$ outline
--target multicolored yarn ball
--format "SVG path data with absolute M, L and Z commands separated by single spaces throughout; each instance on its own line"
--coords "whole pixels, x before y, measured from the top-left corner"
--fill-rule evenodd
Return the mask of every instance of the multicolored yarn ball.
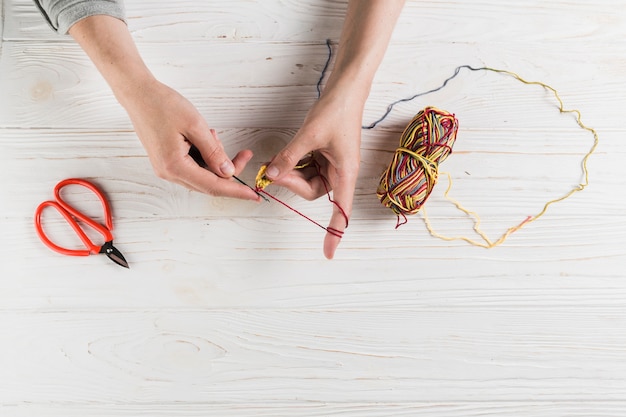
M 416 214 L 421 208 L 431 193 L 438 179 L 438 166 L 451 154 L 458 130 L 458 121 L 454 115 L 434 107 L 426 107 L 413 118 L 401 136 L 399 145 L 390 164 L 381 177 L 377 191 L 377 195 L 383 205 L 389 208 L 398 215 L 398 222 L 397 226 L 406 223 L 406 215 Z M 400 217 L 404 218 L 404 222 L 400 222 Z

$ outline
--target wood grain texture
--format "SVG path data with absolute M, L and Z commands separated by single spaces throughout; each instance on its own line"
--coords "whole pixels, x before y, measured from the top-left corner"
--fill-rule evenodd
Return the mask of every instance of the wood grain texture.
M 422 213 L 395 231 L 396 217 L 375 199 L 375 188 L 406 124 L 419 109 L 431 104 L 455 113 L 460 121 L 459 137 L 451 157 L 440 167 L 452 177 L 451 196 L 481 215 L 483 228 L 492 239 L 583 180 L 580 162 L 594 140 L 570 115 L 558 115 L 555 99 L 539 86 L 526 86 L 504 75 L 464 70 L 442 90 L 397 106 L 377 129 L 362 131 L 361 164 L 352 219 L 334 261 L 322 258 L 323 231 L 275 204 L 255 204 L 197 194 L 156 178 L 127 117 L 96 70 L 70 37 L 52 33 L 30 0 L 2 0 L 0 18 L 0 416 L 9 417 L 241 416 L 622 417 L 626 408 L 626 217 L 624 125 L 626 10 L 618 1 L 407 1 L 364 111 L 364 125 L 376 120 L 394 100 L 436 88 L 462 64 L 509 69 L 530 80 L 545 82 L 559 90 L 567 108 L 580 108 L 585 123 L 597 129 L 601 143 L 589 161 L 590 185 L 582 192 L 550 208 L 546 216 L 513 234 L 502 246 L 489 250 L 430 237 Z M 248 147 L 256 155 L 240 177 L 251 183 L 257 168 L 291 140 L 316 97 L 316 84 L 327 56 L 325 39 L 338 40 L 347 1 L 307 0 L 153 2 L 128 0 L 128 25 L 150 70 L 193 102 L 221 138 L 229 155 Z M 37 238 L 33 225 L 34 207 L 51 196 L 55 182 L 68 177 L 90 178 L 104 189 L 114 208 L 115 244 L 130 261 L 131 270 L 121 269 L 103 257 L 67 258 L 49 251 Z M 443 175 L 425 208 L 434 229 L 448 235 L 474 235 L 472 222 L 442 195 L 448 182 Z M 278 196 L 324 224 L 330 213 L 328 200 L 305 201 L 272 186 Z M 46 213 L 47 231 L 62 243 L 77 245 L 58 215 Z M 91 215 L 100 216 L 98 203 L 76 188 L 65 195 Z
M 139 45 L 142 53 L 154 73 L 162 80 L 178 90 L 195 104 L 211 125 L 217 128 L 238 127 L 297 128 L 316 97 L 316 85 L 327 57 L 327 47 L 323 44 L 228 43 L 224 42 L 177 42 L 176 44 L 148 43 Z M 544 81 L 560 91 L 567 108 L 579 108 L 583 113 L 585 122 L 593 126 L 613 129 L 621 127 L 619 120 L 621 99 L 626 93 L 626 89 L 615 74 L 622 72 L 623 62 L 614 59 L 613 50 L 588 48 L 573 55 L 562 51 L 563 44 L 523 46 L 503 51 L 499 44 L 487 44 L 479 49 L 473 44 L 436 44 L 430 47 L 440 55 L 436 64 L 425 62 L 423 53 L 413 44 L 400 43 L 391 45 L 373 86 L 364 116 L 364 125 L 381 117 L 390 102 L 439 87 L 459 65 L 489 66 L 512 70 L 533 81 Z M 27 41 L 23 42 L 6 42 L 0 63 L 0 70 L 7 74 L 0 79 L 0 86 L 8 98 L 0 103 L 0 127 L 42 127 L 130 130 L 130 122 L 106 85 L 77 45 L 68 43 Z M 529 126 L 546 129 L 554 126 L 556 100 L 540 87 L 523 85 L 507 76 L 490 73 L 470 73 L 463 71 L 445 90 L 401 106 L 390 117 L 386 125 L 404 126 L 409 118 L 426 105 L 435 105 L 458 114 L 467 128 L 524 128 Z M 595 73 L 594 79 L 582 81 L 579 73 Z M 535 61 L 539 55 L 546 65 L 538 70 Z M 516 61 L 515 69 L 505 63 L 512 58 Z M 233 68 L 229 71 L 214 71 L 213 68 Z M 580 62 L 580 53 L 590 58 Z M 577 72 L 568 71 L 576 66 Z
M 540 0 L 526 0 L 523 4 L 511 0 L 465 1 L 430 1 L 408 0 L 394 35 L 394 40 L 425 41 L 436 41 L 524 43 L 528 42 L 579 39 L 601 42 L 624 39 L 626 13 L 617 1 L 602 0 L 591 3 L 558 1 L 547 4 Z M 237 2 L 221 3 L 184 0 L 173 5 L 168 3 L 151 3 L 144 0 L 127 2 L 128 24 L 137 39 L 143 41 L 167 41 L 185 39 L 211 40 L 216 39 L 238 42 L 252 41 L 299 42 L 316 42 L 338 37 L 347 5 L 347 0 L 334 1 L 328 0 L 315 1 L 279 0 L 249 1 L 243 5 Z M 7 0 L 5 40 L 58 39 L 45 23 L 32 3 L 27 0 Z M 458 24 L 457 15 L 464 18 L 462 26 Z
M 124 271 L 103 257 L 78 258 L 69 264 L 61 255 L 52 254 L 35 238 L 30 222 L 7 230 L 6 237 L 16 243 L 2 255 L 7 259 L 20 259 L 19 269 L 2 266 L 12 278 L 0 281 L 3 298 L 3 311 L 37 311 L 41 310 L 178 308 L 183 309 L 301 309 L 308 310 L 331 309 L 347 310 L 359 308 L 371 311 L 390 308 L 409 310 L 416 308 L 501 306 L 589 308 L 595 306 L 621 308 L 626 291 L 623 284 L 624 229 L 595 228 L 569 235 L 570 244 L 559 244 L 552 230 L 531 233 L 533 244 L 520 245 L 519 240 L 532 240 L 526 236 L 511 240 L 507 246 L 489 251 L 465 246 L 451 247 L 430 239 L 421 229 L 400 240 L 397 236 L 382 235 L 373 245 L 360 232 L 348 241 L 332 263 L 323 259 L 321 252 L 321 235 L 301 232 L 300 240 L 257 237 L 248 229 L 258 229 L 258 222 L 221 224 L 217 223 L 147 221 L 138 225 L 120 224 L 121 236 L 115 243 L 131 263 L 131 271 Z M 603 251 L 597 237 L 601 233 L 616 246 Z M 240 236 L 238 240 L 225 238 L 235 233 Z M 50 277 L 50 270 L 63 272 Z M 275 225 L 285 228 L 284 221 Z M 367 261 L 376 255 L 376 262 Z
M 201 195 L 156 178 L 143 149 L 132 132 L 36 130 L 6 130 L 2 144 L 7 153 L 0 156 L 6 174 L 21 176 L 21 188 L 31 190 L 33 194 L 16 194 L 9 188 L 0 191 L 6 215 L 21 216 L 37 204 L 33 197 L 46 196 L 57 181 L 65 177 L 88 177 L 99 183 L 108 194 L 119 218 L 189 216 L 212 217 L 269 216 L 268 207 L 284 216 L 294 214 L 274 203 L 260 205 Z M 455 154 L 441 167 L 452 176 L 452 196 L 486 216 L 519 215 L 537 210 L 544 203 L 570 190 L 583 180 L 580 162 L 594 140 L 591 135 L 575 131 L 560 131 L 551 133 L 550 144 L 544 144 L 545 137 L 511 131 L 462 131 Z M 356 197 L 360 203 L 354 212 L 357 218 L 385 218 L 391 213 L 380 205 L 375 195 L 380 175 L 389 162 L 399 136 L 399 132 L 363 132 L 362 170 L 357 185 Z M 614 151 L 604 143 L 589 161 L 592 184 L 584 193 L 596 197 L 583 199 L 578 203 L 565 202 L 558 204 L 565 214 L 577 214 L 586 204 L 588 212 L 603 210 L 607 214 L 622 214 L 616 201 L 609 198 L 612 189 L 619 185 L 619 178 L 626 174 L 622 163 L 623 153 Z M 233 155 L 242 148 L 251 148 L 256 155 L 240 177 L 252 184 L 258 167 L 273 156 L 296 132 L 290 129 L 225 129 L 218 132 L 229 154 Z M 443 174 L 429 204 L 437 207 L 434 216 L 438 213 L 461 215 L 443 195 L 449 181 Z M 297 201 L 291 193 L 271 187 L 272 192 L 316 214 L 319 209 L 326 211 L 329 203 L 323 199 L 313 202 Z M 622 136 L 622 131 L 603 135 L 608 140 Z
M 497 401 L 525 401 L 538 396 L 544 400 L 576 401 L 597 399 L 620 400 L 626 387 L 626 334 L 612 330 L 626 325 L 623 308 L 604 307 L 580 309 L 574 308 L 478 308 L 364 312 L 288 311 L 246 312 L 199 311 L 195 312 L 140 311 L 98 312 L 2 313 L 1 330 L 15 335 L 10 348 L 1 350 L 2 369 L 20 377 L 2 392 L 5 404 L 27 402 L 34 390 L 42 401 L 128 403 L 166 401 L 238 403 L 242 402 L 314 402 Z
M 504 402 L 466 402 L 386 403 L 355 403 L 351 404 L 339 403 L 283 403 L 215 404 L 211 403 L 187 404 L 112 404 L 76 406 L 63 404 L 65 416 L 71 417 L 88 415 L 96 417 L 149 415 L 159 417 L 164 416 L 173 417 L 186 416 L 197 417 L 209 415 L 248 417 L 302 416 L 323 417 L 327 416 L 356 417 L 386 417 L 390 415 L 398 416 L 437 417 L 461 417 L 487 415 L 495 415 L 503 417 L 523 417 L 527 416 L 544 417 L 560 416 L 583 417 L 598 414 L 608 417 L 621 417 L 626 404 L 620 401 L 613 402 L 577 401 L 536 401 Z M 18 407 L 4 407 L 5 411 L 16 417 L 28 417 L 35 414 L 42 417 L 56 416 L 56 409 L 52 405 L 42 406 L 28 404 Z

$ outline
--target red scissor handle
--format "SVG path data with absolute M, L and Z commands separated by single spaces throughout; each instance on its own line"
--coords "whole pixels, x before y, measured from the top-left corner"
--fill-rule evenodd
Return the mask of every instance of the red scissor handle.
M 35 220 L 36 230 L 41 240 L 51 249 L 61 254 L 73 256 L 85 256 L 99 253 L 101 245 L 97 245 L 92 242 L 78 223 L 78 219 L 101 234 L 107 243 L 113 240 L 111 230 L 113 229 L 112 218 L 110 207 L 102 192 L 93 184 L 85 180 L 73 178 L 61 181 L 54 187 L 54 193 L 56 201 L 45 201 L 38 206 L 35 213 Z M 54 207 L 65 219 L 73 229 L 87 248 L 83 250 L 77 249 L 69 249 L 61 247 L 52 242 L 47 236 L 44 231 L 41 222 L 41 214 L 46 207 Z M 79 185 L 89 189 L 97 196 L 102 204 L 104 210 L 105 226 L 92 219 L 70 205 L 63 200 L 60 194 L 62 189 L 68 185 Z

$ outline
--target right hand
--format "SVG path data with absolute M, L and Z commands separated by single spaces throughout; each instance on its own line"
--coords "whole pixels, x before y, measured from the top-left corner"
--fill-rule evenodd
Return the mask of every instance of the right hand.
M 184 186 L 189 189 L 216 196 L 225 196 L 260 201 L 259 196 L 251 189 L 229 178 L 241 172 L 252 157 L 252 151 L 246 150 L 239 152 L 232 161 L 228 158 L 214 130 L 210 129 L 205 121 L 193 105 L 177 92 L 155 79 L 141 58 L 126 24 L 118 18 L 101 14 L 82 18 L 69 29 L 70 35 L 80 44 L 109 84 L 117 99 L 126 110 L 158 176 Z M 207 169 L 200 167 L 189 154 L 192 145 L 196 146 L 207 165 Z
M 256 201 L 260 201 L 260 197 L 251 189 L 232 180 L 231 177 L 240 173 L 253 156 L 251 150 L 242 150 L 230 161 L 215 131 L 209 128 L 205 120 L 191 103 L 176 91 L 153 78 L 125 93 L 125 98 L 120 100 L 128 113 L 137 134 L 147 152 L 154 170 L 158 177 L 179 184 L 189 189 L 216 196 L 223 196 Z M 192 144 L 198 149 L 207 166 L 206 169 L 198 165 L 189 154 Z

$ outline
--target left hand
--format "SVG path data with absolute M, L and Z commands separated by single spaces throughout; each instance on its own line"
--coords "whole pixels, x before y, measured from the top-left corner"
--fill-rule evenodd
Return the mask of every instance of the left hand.
M 309 201 L 326 194 L 327 190 L 322 179 L 318 174 L 318 168 L 312 166 L 302 169 L 294 169 L 298 162 L 312 152 L 319 167 L 319 173 L 327 179 L 328 191 L 333 190 L 333 199 L 344 211 L 334 205 L 331 218 L 328 227 L 343 232 L 347 226 L 347 222 L 352 210 L 353 198 L 359 169 L 360 159 L 361 125 L 364 101 L 351 97 L 349 92 L 336 90 L 324 93 L 309 111 L 302 126 L 291 141 L 273 158 L 266 171 L 266 177 Z M 323 249 L 325 257 L 332 260 L 341 238 L 328 232 L 325 237 Z

